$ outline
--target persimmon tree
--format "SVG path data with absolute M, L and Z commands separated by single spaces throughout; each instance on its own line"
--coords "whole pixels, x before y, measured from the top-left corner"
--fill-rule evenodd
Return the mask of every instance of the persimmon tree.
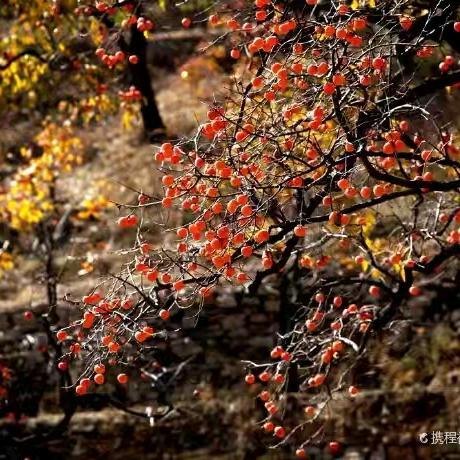
M 263 428 L 282 444 L 292 441 L 300 458 L 305 457 L 307 445 L 322 440 L 321 415 L 336 392 L 346 389 L 352 398 L 361 390 L 352 370 L 359 357 L 378 344 L 379 334 L 401 319 L 411 319 L 411 300 L 433 285 L 458 276 L 460 156 L 456 127 L 439 117 L 430 99 L 440 94 L 454 100 L 460 80 L 457 51 L 460 26 L 455 2 L 386 1 L 364 2 L 311 1 L 282 3 L 259 0 L 216 11 L 209 19 L 210 25 L 222 29 L 232 59 L 245 62 L 236 68 L 235 83 L 223 105 L 209 107 L 208 121 L 200 126 L 194 138 L 163 144 L 153 156 L 163 174 L 163 199 L 140 194 L 138 206 L 127 206 L 118 226 L 133 233 L 132 260 L 116 275 L 82 299 L 83 318 L 76 339 L 71 335 L 75 325 L 58 332 L 58 340 L 77 343 L 89 365 L 86 377 L 76 388 L 77 394 L 86 394 L 93 380 L 103 382 L 101 363 L 120 364 L 143 348 L 163 339 L 169 317 L 181 309 L 204 309 L 220 285 L 228 283 L 254 297 L 263 283 L 285 280 L 280 308 L 285 316 L 277 343 L 264 363 L 247 362 L 246 384 L 261 386 L 260 397 L 267 410 Z M 177 206 L 184 213 L 184 225 L 170 230 L 177 235 L 177 246 L 155 248 L 144 235 L 149 226 L 158 225 L 158 206 L 166 213 Z M 297 393 L 306 413 L 304 420 L 291 428 L 282 424 L 287 391 Z M 341 444 L 331 440 L 330 449 L 337 453 Z M 128 381 L 124 372 L 117 378 Z
M 63 363 L 81 357 L 87 368 L 74 389 L 81 397 L 105 381 L 106 367 L 116 367 L 118 383 L 126 385 L 142 354 L 168 338 L 168 321 L 179 310 L 201 311 L 222 284 L 230 284 L 247 295 L 256 296 L 263 283 L 279 287 L 281 320 L 276 346 L 267 352 L 267 362 L 255 363 L 247 356 L 245 382 L 250 386 L 259 384 L 266 413 L 262 426 L 276 445 L 290 443 L 302 459 L 309 445 L 323 442 L 324 415 L 335 394 L 345 391 L 353 398 L 360 392 L 359 376 L 353 373 L 354 366 L 399 320 L 411 320 L 412 299 L 458 278 L 460 157 L 457 126 L 442 118 L 433 100 L 455 101 L 460 81 L 458 60 L 460 29 L 458 8 L 455 1 L 315 1 L 274 2 L 260 0 L 222 5 L 208 18 L 210 26 L 222 31 L 222 39 L 235 63 L 234 84 L 223 103 L 209 108 L 208 121 L 199 126 L 195 137 L 161 145 L 151 158 L 162 172 L 163 198 L 139 193 L 138 205 L 119 205 L 124 211 L 117 224 L 133 236 L 133 245 L 125 251 L 131 259 L 74 305 L 81 307 L 83 318 L 56 332 L 57 346 L 64 346 Z M 144 15 L 153 1 L 90 2 L 77 8 L 77 14 L 99 19 L 118 40 L 96 50 L 99 58 L 108 68 L 127 58 L 129 66 L 138 66 L 145 57 L 126 52 L 123 31 L 128 24 L 141 31 L 150 19 Z M 148 228 L 165 225 L 160 218 L 177 208 L 183 211 L 183 225 L 170 229 L 178 243 L 158 248 L 148 240 Z M 295 424 L 283 422 L 288 403 L 287 394 L 295 395 L 301 407 Z M 329 449 L 337 454 L 341 443 L 330 439 Z M 193 25 L 194 17 L 183 19 L 184 28 Z

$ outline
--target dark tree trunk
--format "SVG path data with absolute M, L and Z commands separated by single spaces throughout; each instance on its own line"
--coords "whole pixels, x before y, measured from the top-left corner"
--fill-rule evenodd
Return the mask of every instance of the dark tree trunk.
M 144 34 L 137 29 L 137 23 L 131 26 L 129 39 L 127 43 L 124 36 L 121 32 L 118 36 L 118 44 L 121 50 L 128 54 L 128 57 L 134 55 L 138 57 L 138 62 L 135 64 L 128 63 L 129 76 L 131 85 L 135 86 L 142 94 L 142 101 L 141 114 L 146 135 L 152 140 L 159 137 L 163 136 L 165 131 L 165 126 L 161 118 L 156 102 L 150 74 L 147 63 L 147 48 L 148 44 Z M 108 15 L 102 14 L 102 22 L 110 29 L 114 27 L 114 22 Z M 142 2 L 136 3 L 136 12 L 139 17 L 142 16 Z
M 150 137 L 163 133 L 165 128 L 164 124 L 162 120 L 156 103 L 155 96 L 151 81 L 151 78 L 147 63 L 147 41 L 143 33 L 137 30 L 135 24 L 131 29 L 131 35 L 127 50 L 129 55 L 136 55 L 140 61 L 136 64 L 129 63 L 129 68 L 131 83 L 134 86 L 140 91 L 143 97 L 141 112 L 144 127 L 146 134 Z

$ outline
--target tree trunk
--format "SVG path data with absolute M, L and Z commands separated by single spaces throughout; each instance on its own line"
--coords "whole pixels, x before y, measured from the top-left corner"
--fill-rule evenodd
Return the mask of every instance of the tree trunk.
M 162 120 L 156 103 L 155 96 L 151 81 L 151 78 L 147 63 L 147 41 L 143 33 L 137 30 L 136 24 L 131 29 L 131 35 L 127 50 L 130 55 L 136 55 L 139 59 L 137 64 L 128 64 L 129 68 L 131 83 L 134 86 L 140 91 L 143 97 L 141 111 L 144 128 L 147 135 L 151 138 L 164 133 L 165 126 Z

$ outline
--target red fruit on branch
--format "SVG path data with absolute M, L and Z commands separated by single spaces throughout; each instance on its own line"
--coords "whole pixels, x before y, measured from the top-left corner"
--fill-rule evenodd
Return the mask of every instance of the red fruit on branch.
M 255 383 L 255 376 L 253 374 L 249 374 L 245 376 L 245 382 L 249 385 L 251 385 Z
M 184 17 L 181 21 L 182 26 L 187 29 L 188 28 L 191 26 L 192 22 L 192 20 L 190 18 L 186 17 Z
M 338 454 L 341 451 L 342 447 L 340 443 L 336 441 L 331 441 L 329 444 L 329 451 L 334 455 Z
M 117 375 L 117 381 L 121 384 L 127 384 L 127 383 L 129 379 L 127 375 L 128 374 L 121 373 Z

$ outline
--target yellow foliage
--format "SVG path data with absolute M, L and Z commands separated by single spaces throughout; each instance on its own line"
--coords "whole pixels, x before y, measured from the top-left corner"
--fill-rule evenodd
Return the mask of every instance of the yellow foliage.
M 115 100 L 104 93 L 85 98 L 80 101 L 77 109 L 84 124 L 101 121 L 107 115 L 115 113 L 118 107 Z
M 2 250 L 0 250 L 0 276 L 1 276 L 3 272 L 13 269 L 14 265 L 13 256 L 9 252 Z
M 7 184 L 6 190 L 0 194 L 0 215 L 13 229 L 23 231 L 28 230 L 43 220 L 54 208 L 54 188 L 56 179 L 61 173 L 70 171 L 75 166 L 81 164 L 83 157 L 83 145 L 82 140 L 75 136 L 71 127 L 57 125 L 50 123 L 36 136 L 35 141 L 43 150 L 40 156 L 33 158 L 29 149 L 21 149 L 21 155 L 28 161 L 25 165 L 19 168 Z
M 397 275 L 398 273 L 399 275 L 404 282 L 406 278 L 405 273 L 405 269 L 403 264 L 399 263 L 393 265 L 393 269 Z
M 138 107 L 131 105 L 124 107 L 122 113 L 121 120 L 122 128 L 125 130 L 131 130 L 139 120 L 139 116 L 138 115 L 140 112 Z
M 353 0 L 350 6 L 351 6 L 351 8 L 356 10 L 357 9 L 365 7 L 375 8 L 376 7 L 376 3 L 375 0 Z
M 362 231 L 364 238 L 365 242 L 368 247 L 372 252 L 376 252 L 381 249 L 381 243 L 378 239 L 374 239 L 370 238 L 371 233 L 375 227 L 376 221 L 375 213 L 371 210 L 368 210 L 364 215 L 365 224 L 362 227 Z
M 37 27 L 37 21 L 40 21 L 43 12 L 49 10 L 49 2 L 42 0 L 32 0 L 27 6 L 26 12 L 21 15 L 19 20 L 12 22 L 9 30 L 0 41 L 0 64 L 8 60 L 8 57 L 13 57 L 29 49 L 43 56 L 54 51 L 47 30 L 44 26 Z M 33 94 L 42 84 L 46 83 L 45 75 L 49 70 L 48 64 L 41 61 L 34 56 L 25 55 L 2 71 L 0 90 L 0 106 L 6 109 L 9 103 L 17 98 L 21 98 L 21 103 L 26 107 L 32 107 L 35 101 Z M 11 2 L 10 9 L 14 8 L 14 2 Z M 21 2 L 17 3 L 17 8 L 21 8 Z M 33 97 L 24 97 L 31 93 Z
M 102 211 L 112 206 L 112 203 L 108 201 L 106 197 L 100 195 L 93 198 L 85 198 L 81 204 L 81 209 L 77 215 L 78 218 L 82 220 L 87 220 L 91 218 L 99 219 Z

